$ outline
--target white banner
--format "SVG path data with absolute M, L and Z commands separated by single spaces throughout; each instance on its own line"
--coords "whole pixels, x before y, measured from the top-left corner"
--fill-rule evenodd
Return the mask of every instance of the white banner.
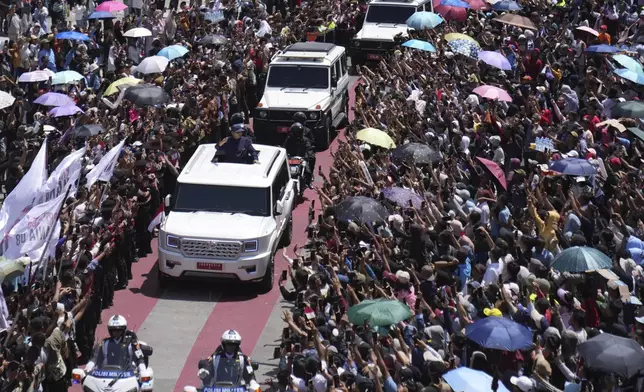
M 0 210 L 0 239 L 4 239 L 7 234 L 12 228 L 36 202 L 40 192 L 47 179 L 46 154 L 47 144 L 45 139 L 29 170 L 23 177 L 14 189 L 5 199 Z
M 68 196 L 75 196 L 77 189 L 82 167 L 82 159 L 86 152 L 86 148 L 85 147 L 75 151 L 66 156 L 53 171 L 47 180 L 45 185 L 40 193 L 38 204 L 41 204 L 56 198 L 66 192 L 67 188 L 71 186 Z
M 65 199 L 65 193 L 56 198 L 34 207 L 13 227 L 9 233 L 4 254 L 8 259 L 21 257 L 28 253 L 40 249 L 47 241 L 47 237 L 50 231 L 54 229 L 59 211 Z
M 28 252 L 28 256 L 33 262 L 37 262 L 42 258 L 44 263 L 51 257 L 55 257 L 55 251 L 57 243 L 60 239 L 60 235 L 62 227 L 60 220 L 58 220 L 55 225 L 49 243 L 43 245 L 38 249 Z
M 99 162 L 86 176 L 87 181 L 86 185 L 88 189 L 97 181 L 109 181 L 112 176 L 118 160 L 121 151 L 126 140 L 123 140 L 104 155 Z

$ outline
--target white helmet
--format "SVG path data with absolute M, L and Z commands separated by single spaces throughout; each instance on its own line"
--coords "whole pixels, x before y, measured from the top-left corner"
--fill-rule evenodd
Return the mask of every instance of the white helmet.
M 123 316 L 119 315 L 114 315 L 109 319 L 107 324 L 108 332 L 117 331 L 123 332 L 124 334 L 127 329 L 127 322 L 125 318 Z
M 233 344 L 240 345 L 242 340 L 241 335 L 236 331 L 231 329 L 224 332 L 221 338 L 221 341 L 222 345 L 227 344 Z

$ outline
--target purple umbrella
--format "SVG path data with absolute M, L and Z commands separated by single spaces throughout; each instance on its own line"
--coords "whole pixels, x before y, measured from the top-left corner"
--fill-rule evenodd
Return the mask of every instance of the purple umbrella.
M 49 115 L 55 117 L 73 116 L 74 115 L 78 113 L 84 113 L 82 109 L 75 105 L 64 105 L 66 106 L 62 106 L 56 107 L 49 111 Z
M 399 187 L 391 187 L 382 190 L 384 197 L 389 201 L 399 206 L 404 207 L 409 207 L 410 200 L 415 208 L 420 208 L 423 201 L 423 198 L 412 190 Z
M 480 51 L 478 54 L 478 59 L 484 62 L 489 65 L 497 68 L 503 70 L 511 70 L 512 68 L 510 63 L 507 58 L 498 52 L 490 51 Z
M 75 105 L 75 103 L 69 96 L 59 93 L 49 92 L 44 94 L 36 99 L 33 103 L 48 106 L 55 106 L 55 107 L 71 105 Z

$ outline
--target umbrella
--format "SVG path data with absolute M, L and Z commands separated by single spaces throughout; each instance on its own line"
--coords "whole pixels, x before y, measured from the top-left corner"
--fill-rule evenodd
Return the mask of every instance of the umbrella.
M 373 128 L 366 128 L 356 133 L 356 139 L 363 141 L 372 145 L 378 146 L 387 149 L 395 148 L 396 147 L 395 143 L 389 135 L 385 132 L 381 130 Z
M 349 322 L 355 325 L 363 325 L 367 322 L 371 327 L 388 326 L 398 323 L 411 317 L 412 313 L 408 306 L 400 301 L 387 299 L 377 299 L 375 300 L 366 300 L 356 305 L 350 307 L 347 312 Z
M 70 84 L 76 81 L 84 80 L 86 78 L 78 72 L 71 70 L 64 71 L 57 72 L 52 79 L 52 85 Z
M 170 101 L 170 96 L 160 87 L 149 85 L 142 85 L 136 86 L 129 87 L 126 91 L 124 98 L 139 106 L 152 106 L 164 104 Z
M 199 41 L 201 44 L 210 45 L 221 45 L 226 43 L 228 39 L 225 36 L 221 35 L 208 35 L 204 37 Z
M 467 40 L 454 40 L 447 43 L 453 51 L 468 57 L 474 58 L 478 58 L 478 53 L 480 49 L 477 43 Z
M 445 20 L 464 21 L 467 19 L 467 9 L 465 8 L 455 7 L 440 5 L 440 0 L 433 0 L 433 7 L 435 8 L 432 10 L 442 16 Z
M 508 351 L 524 350 L 532 345 L 532 333 L 528 327 L 506 318 L 502 317 L 487 317 L 478 320 L 472 324 L 466 326 L 466 337 L 484 348 Z
M 6 92 L 2 91 L 0 91 L 0 109 L 3 109 L 9 107 L 13 105 L 16 99 L 10 94 Z
M 100 124 L 87 124 L 75 128 L 73 132 L 76 138 L 86 138 L 97 135 L 105 131 L 104 127 Z
M 616 74 L 622 78 L 628 80 L 632 82 L 640 85 L 644 85 L 644 73 L 639 72 L 624 68 L 620 69 L 615 69 L 614 72 Z
M 621 102 L 616 104 L 611 110 L 612 117 L 640 118 L 644 117 L 644 102 L 638 101 L 627 101 L 625 102 Z
M 3 257 L 0 260 L 0 283 L 8 279 L 12 279 L 24 274 L 25 267 L 30 263 L 30 259 L 26 257 L 22 257 L 17 259 L 7 259 Z
M 615 61 L 625 68 L 639 74 L 644 74 L 644 70 L 641 63 L 635 59 L 629 56 L 622 54 L 612 55 L 613 60 Z
M 461 367 L 450 371 L 443 375 L 443 378 L 448 385 L 455 391 L 460 392 L 493 392 L 492 387 L 493 377 L 482 371 L 475 370 L 467 367 Z M 510 392 L 499 380 L 497 392 Z
M 484 10 L 489 8 L 489 4 L 487 3 L 483 0 L 466 0 L 470 6 L 472 10 Z
M 152 32 L 146 28 L 138 27 L 137 28 L 133 28 L 125 32 L 123 35 L 125 37 L 135 38 L 146 37 L 152 36 Z
M 377 201 L 371 198 L 362 196 L 356 196 L 352 197 L 348 197 L 334 207 L 335 212 L 335 216 L 338 220 L 345 221 L 354 221 L 364 223 L 379 222 L 383 222 L 389 215 L 384 206 Z
M 620 337 L 607 333 L 601 333 L 578 346 L 578 351 L 584 362 L 584 367 L 602 372 L 618 374 L 628 379 L 635 376 L 644 374 L 644 351 L 638 342 L 632 339 Z
M 644 131 L 636 127 L 631 127 L 626 129 L 641 140 L 644 141 Z
M 585 26 L 579 26 L 581 27 L 577 27 L 575 30 L 579 31 L 583 31 L 591 34 L 595 36 L 595 37 L 599 36 L 599 32 L 589 27 Z
M 626 131 L 626 127 L 618 120 L 614 119 L 609 119 L 607 120 L 596 124 L 596 127 L 602 127 L 606 126 L 615 128 L 620 132 L 624 132 Z
M 478 87 L 473 90 L 474 93 L 484 98 L 494 100 L 498 100 L 508 102 L 512 102 L 512 98 L 510 96 L 507 91 L 497 87 L 488 85 L 484 85 Z
M 443 38 L 448 42 L 456 40 L 463 40 L 470 41 L 474 43 L 478 46 L 480 46 L 480 44 L 473 38 L 465 34 L 459 33 L 448 33 L 450 34 L 446 34 Z
M 609 256 L 594 248 L 588 247 L 573 246 L 564 250 L 555 257 L 551 263 L 551 267 L 561 272 L 581 273 L 582 272 L 613 268 L 612 267 L 612 262 Z
M 594 166 L 588 161 L 584 159 L 576 158 L 564 158 L 566 159 L 555 160 L 550 163 L 549 170 L 562 174 L 566 175 L 577 176 L 588 176 L 596 174 L 596 170 Z
M 120 79 L 110 84 L 106 90 L 103 96 L 109 96 L 114 94 L 119 91 L 119 87 L 136 85 L 142 82 L 142 80 L 129 76 Z
M 135 71 L 143 74 L 162 73 L 166 69 L 168 65 L 170 60 L 168 58 L 161 56 L 152 56 L 144 58 L 139 65 L 135 67 Z
M 495 21 L 506 24 L 532 30 L 537 30 L 537 29 L 533 22 L 529 18 L 522 16 L 514 14 L 505 14 L 501 16 L 494 19 Z
M 183 46 L 179 45 L 172 45 L 167 47 L 160 50 L 157 56 L 161 56 L 171 60 L 182 57 L 190 51 Z
M 442 160 L 442 157 L 440 153 L 429 146 L 425 144 L 417 143 L 407 143 L 396 148 L 392 153 L 394 158 L 404 161 L 411 161 L 415 163 L 423 164 L 436 163 Z
M 391 188 L 386 188 L 382 191 L 385 198 L 389 201 L 401 207 L 407 208 L 411 202 L 414 207 L 418 209 L 422 206 L 423 198 L 415 192 L 413 190 L 400 187 L 389 187 Z
M 454 7 L 470 9 L 470 5 L 466 2 L 462 0 L 441 0 L 440 5 Z
M 53 77 L 52 73 L 41 70 L 29 72 L 24 73 L 19 77 L 18 82 L 23 82 L 27 83 L 47 81 Z
M 444 22 L 444 19 L 439 15 L 432 12 L 423 11 L 415 13 L 407 19 L 406 24 L 410 27 L 418 30 L 434 28 Z
M 479 51 L 478 54 L 478 59 L 484 62 L 489 65 L 497 68 L 503 70 L 511 70 L 512 68 L 510 63 L 504 55 L 498 52 L 488 51 Z
M 81 40 L 79 41 L 89 41 L 90 39 L 87 35 L 79 32 L 73 31 L 67 31 L 56 34 L 55 38 L 58 39 Z
M 212 23 L 217 23 L 221 21 L 225 20 L 225 16 L 221 10 L 217 11 L 210 11 L 210 10 L 203 13 L 203 18 L 207 21 L 211 22 Z
M 62 106 L 54 107 L 54 108 L 50 110 L 48 114 L 53 117 L 59 117 L 72 116 L 78 113 L 84 113 L 84 111 L 77 106 L 75 105 L 64 105 L 66 106 Z
M 601 45 L 592 45 L 587 47 L 586 52 L 595 53 L 615 53 L 620 51 L 617 47 L 609 45 L 603 44 L 599 44 Z
M 492 8 L 497 11 L 517 11 L 522 9 L 522 8 L 517 2 L 513 1 L 502 0 L 492 5 Z
M 35 100 L 34 103 L 46 106 L 58 106 L 75 105 L 75 103 L 69 96 L 62 94 L 53 92 L 49 92 L 42 95 Z
M 87 17 L 91 20 L 96 19 L 112 19 L 117 18 L 111 12 L 105 11 L 96 11 L 94 12 Z
M 421 50 L 429 52 L 436 52 L 436 48 L 430 43 L 420 40 L 412 39 L 402 44 L 402 46 Z
M 120 2 L 114 1 L 106 1 L 102 3 L 95 7 L 95 12 L 97 11 L 101 11 L 113 13 L 115 12 L 122 11 L 128 8 L 128 6 Z
M 507 181 L 504 172 L 496 162 L 480 157 L 476 157 L 481 163 L 493 176 L 502 187 L 507 191 Z

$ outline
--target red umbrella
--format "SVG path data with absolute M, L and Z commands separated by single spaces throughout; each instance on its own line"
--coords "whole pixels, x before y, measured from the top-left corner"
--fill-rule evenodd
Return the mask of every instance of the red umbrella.
M 476 157 L 483 165 L 493 176 L 504 189 L 507 190 L 507 181 L 504 172 L 496 162 L 480 157 Z
M 449 6 L 440 5 L 440 0 L 434 0 L 434 12 L 439 14 L 446 20 L 464 21 L 467 20 L 467 9 L 465 8 Z
M 491 6 L 484 0 L 465 0 L 470 6 L 472 10 L 484 10 L 489 8 Z

